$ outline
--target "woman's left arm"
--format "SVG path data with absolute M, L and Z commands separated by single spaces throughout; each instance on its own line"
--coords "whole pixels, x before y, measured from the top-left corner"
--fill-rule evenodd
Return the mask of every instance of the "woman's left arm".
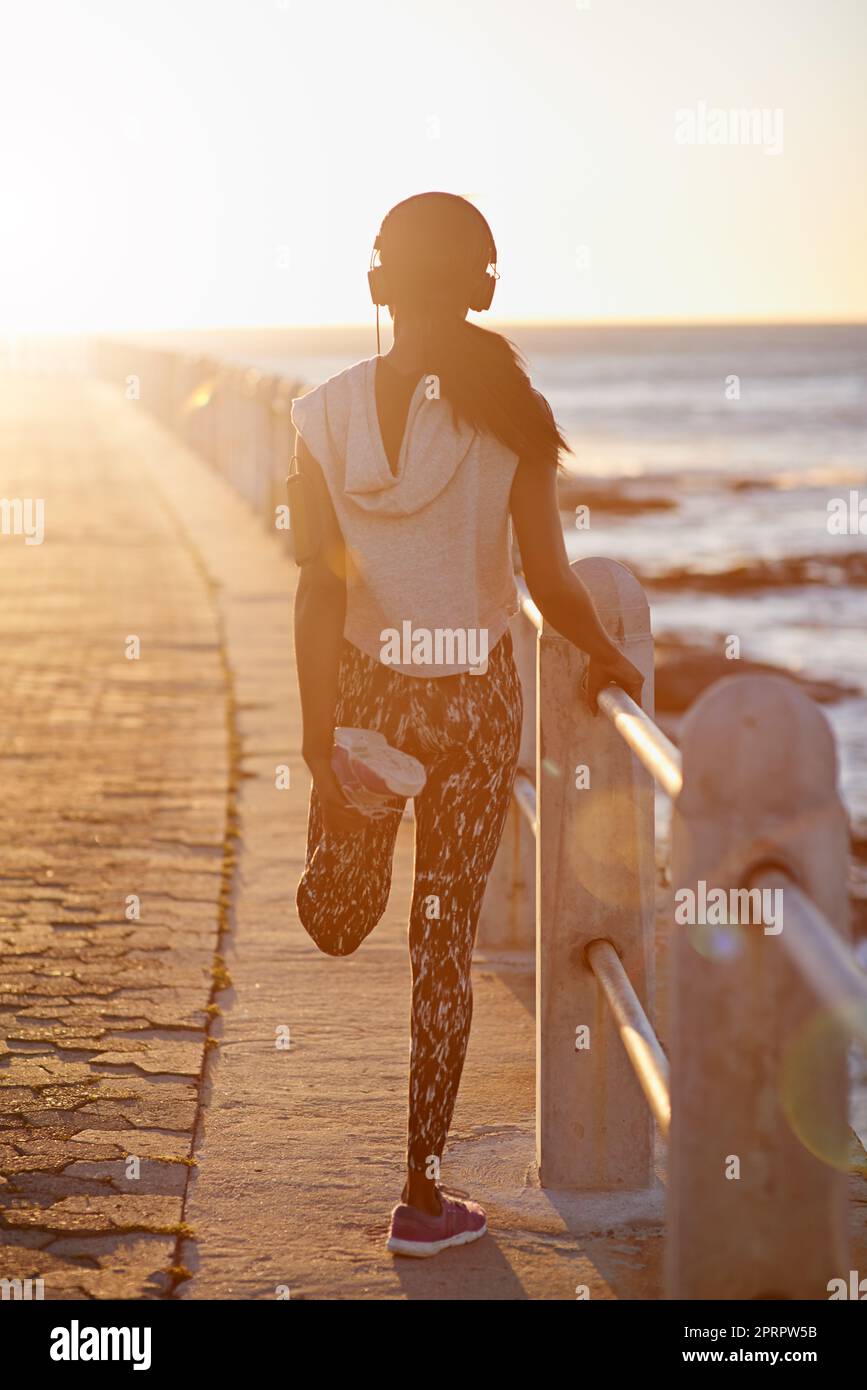
M 515 472 L 510 501 L 512 518 L 530 594 L 546 621 L 590 658 L 587 676 L 586 695 L 592 711 L 597 712 L 598 693 L 609 683 L 616 683 L 640 705 L 644 677 L 611 639 L 599 617 L 589 591 L 569 564 L 558 503 L 556 467 L 549 461 L 521 459 Z
M 295 601 L 295 646 L 302 715 L 302 755 L 311 773 L 322 807 L 325 820 L 330 829 L 347 831 L 361 828 L 367 821 L 347 801 L 331 767 L 340 660 L 346 608 L 346 554 L 344 541 L 322 471 L 302 439 L 296 436 L 296 456 L 300 471 L 309 482 L 309 496 L 316 514 L 317 547 L 314 556 L 302 563 Z

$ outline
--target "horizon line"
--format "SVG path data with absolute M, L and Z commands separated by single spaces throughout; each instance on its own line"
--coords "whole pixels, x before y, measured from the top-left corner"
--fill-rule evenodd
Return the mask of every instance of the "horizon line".
M 645 317 L 571 318 L 501 318 L 487 320 L 494 330 L 505 327 L 562 328 L 648 327 L 822 327 L 867 327 L 867 317 L 756 317 L 714 316 L 706 318 L 672 316 L 667 318 Z M 106 328 L 52 330 L 48 329 L 18 330 L 23 333 L 54 333 L 86 336 L 102 333 L 165 333 L 286 331 L 368 329 L 375 332 L 375 326 L 367 321 L 349 320 L 320 322 L 257 322 L 213 323 L 193 326 Z

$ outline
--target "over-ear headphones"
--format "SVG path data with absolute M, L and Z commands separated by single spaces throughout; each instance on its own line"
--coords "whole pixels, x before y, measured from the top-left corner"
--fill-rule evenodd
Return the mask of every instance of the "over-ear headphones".
M 412 196 L 395 205 L 386 215 L 374 242 L 368 279 L 372 302 L 379 307 L 395 302 L 395 286 L 388 265 L 373 265 L 374 257 L 382 248 L 390 219 L 408 206 L 429 199 L 450 200 L 475 216 L 486 245 L 487 254 L 483 265 L 477 265 L 468 269 L 465 289 L 467 305 L 474 311 L 483 311 L 490 308 L 498 275 L 496 270 L 497 250 L 489 225 L 480 211 L 471 203 L 458 195 L 442 192 L 429 192 Z M 489 272 L 488 266 L 493 266 L 493 273 Z

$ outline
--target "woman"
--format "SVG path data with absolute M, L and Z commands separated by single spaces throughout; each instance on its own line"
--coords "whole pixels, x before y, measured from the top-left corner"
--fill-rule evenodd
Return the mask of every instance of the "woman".
M 519 746 L 523 701 L 507 622 L 517 608 L 510 538 L 510 516 L 530 593 L 548 623 L 590 656 L 587 694 L 593 708 L 600 688 L 614 681 L 639 701 L 642 677 L 606 635 L 584 586 L 568 566 L 557 500 L 557 472 L 563 437 L 507 339 L 466 322 L 467 310 L 489 307 L 496 275 L 496 250 L 487 222 L 473 205 L 456 195 L 428 192 L 400 203 L 385 218 L 374 248 L 381 260 L 368 275 L 374 303 L 387 304 L 395 325 L 392 351 L 358 363 L 293 403 L 297 465 L 317 521 L 317 542 L 303 558 L 295 608 L 296 646 L 303 721 L 303 755 L 312 776 L 306 865 L 296 898 L 301 922 L 322 951 L 341 956 L 354 951 L 378 922 L 387 902 L 399 811 L 371 820 L 350 802 L 332 764 L 335 727 L 373 730 L 423 764 L 427 780 L 415 799 L 416 851 L 409 938 L 412 972 L 411 1054 L 406 1185 L 392 1216 L 388 1249 L 421 1257 L 480 1237 L 486 1230 L 483 1208 L 443 1189 L 438 1173 L 463 1067 L 472 1013 L 471 959 L 482 896 L 509 806 Z

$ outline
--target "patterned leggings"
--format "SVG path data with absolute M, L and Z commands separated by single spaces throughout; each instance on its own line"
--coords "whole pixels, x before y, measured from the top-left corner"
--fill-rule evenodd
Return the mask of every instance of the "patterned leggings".
M 437 678 L 410 677 L 373 659 L 345 640 L 341 657 L 336 724 L 378 730 L 395 746 L 418 758 L 426 768 L 428 781 L 415 803 L 415 871 L 409 930 L 412 983 L 411 1043 L 407 1167 L 430 1174 L 429 1159 L 442 1156 L 462 1072 L 472 1016 L 471 959 L 483 893 L 504 825 L 516 771 L 522 716 L 521 688 L 513 657 L 511 636 L 508 630 L 490 652 L 486 674 L 463 673 Z M 388 897 L 399 814 L 374 821 L 355 834 L 330 834 L 324 830 L 316 790 L 311 791 L 306 862 L 296 899 L 301 922 L 316 944 L 331 956 L 354 952 L 382 917 Z

